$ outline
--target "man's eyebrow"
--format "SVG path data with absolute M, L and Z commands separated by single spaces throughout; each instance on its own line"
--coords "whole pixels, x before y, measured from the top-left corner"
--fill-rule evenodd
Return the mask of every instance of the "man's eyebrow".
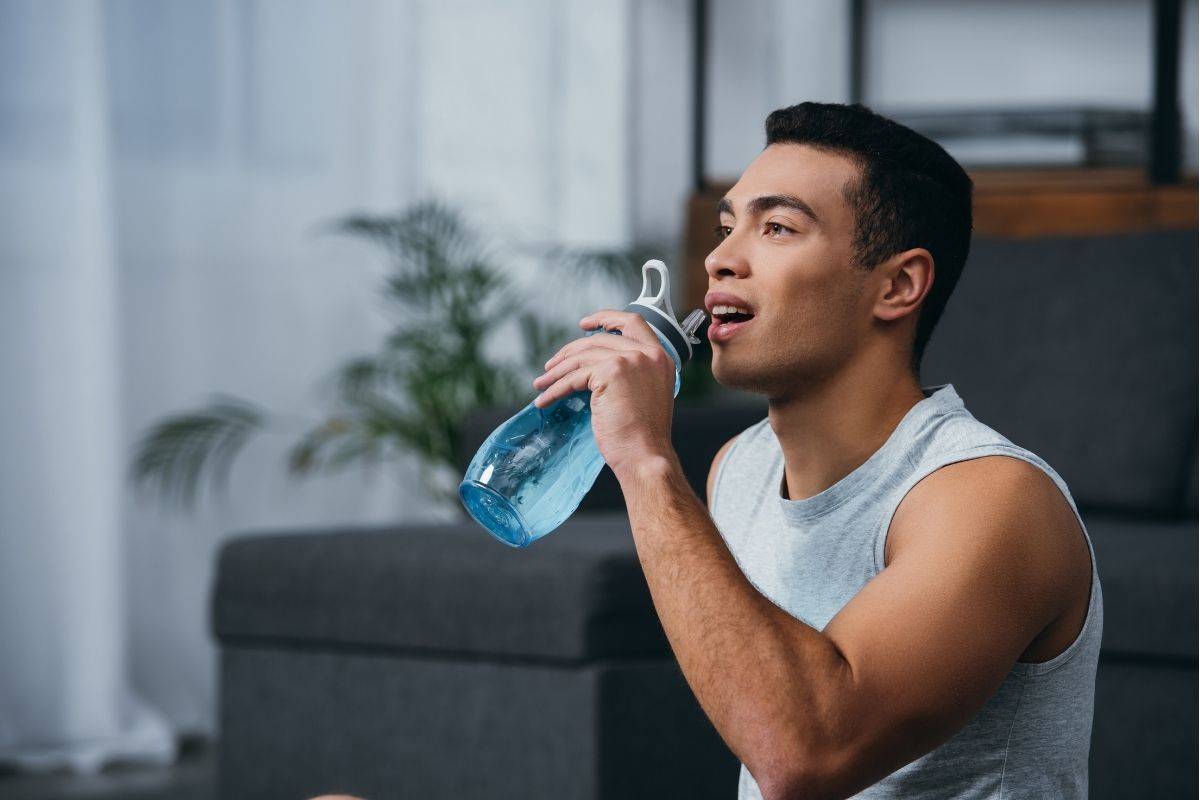
M 788 208 L 802 213 L 815 223 L 821 222 L 810 205 L 801 199 L 792 195 L 785 194 L 761 195 L 753 199 L 747 204 L 746 210 L 747 216 L 757 216 L 769 210 L 776 208 Z M 725 213 L 734 215 L 732 202 L 727 198 L 722 198 L 717 207 L 718 215 Z

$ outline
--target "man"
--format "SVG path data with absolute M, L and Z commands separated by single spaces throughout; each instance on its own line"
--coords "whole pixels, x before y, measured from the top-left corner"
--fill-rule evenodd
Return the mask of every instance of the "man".
M 973 419 L 951 385 L 924 390 L 919 381 L 920 358 L 966 260 L 971 230 L 971 182 L 959 165 L 933 142 L 862 107 L 806 103 L 774 112 L 767 120 L 767 145 L 719 205 L 719 244 L 706 260 L 713 374 L 721 384 L 768 396 L 769 416 L 720 448 L 708 479 L 708 509 L 690 489 L 670 442 L 674 367 L 643 319 L 607 309 L 583 318 L 580 327 L 619 329 L 624 336 L 583 337 L 561 348 L 535 383 L 543 407 L 576 390 L 590 389 L 594 436 L 626 499 L 637 551 L 670 644 L 701 706 L 742 764 L 739 798 L 948 797 L 1084 797 L 1103 604 L 1090 544 L 1065 484 L 1044 461 Z

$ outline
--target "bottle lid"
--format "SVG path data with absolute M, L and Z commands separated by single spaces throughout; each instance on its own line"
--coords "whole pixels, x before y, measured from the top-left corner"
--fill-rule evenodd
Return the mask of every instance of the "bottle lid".
M 656 259 L 645 262 L 642 269 L 643 283 L 640 295 L 626 307 L 625 311 L 639 314 L 664 337 L 674 350 L 681 367 L 692 357 L 692 344 L 699 344 L 700 340 L 695 335 L 696 330 L 707 320 L 707 314 L 701 309 L 693 310 L 681 325 L 676 319 L 670 300 L 670 277 L 666 266 L 662 261 Z M 652 293 L 652 272 L 659 275 L 659 287 L 657 293 Z

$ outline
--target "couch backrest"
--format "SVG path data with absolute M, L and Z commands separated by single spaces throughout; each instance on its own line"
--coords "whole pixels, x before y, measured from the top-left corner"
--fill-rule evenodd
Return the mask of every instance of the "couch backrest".
M 1078 504 L 1091 509 L 1115 509 L 1167 514 L 1179 513 L 1189 505 L 1188 482 L 1195 473 L 1197 418 L 1197 233 L 1185 231 L 1103 237 L 974 242 L 965 272 L 930 343 L 921 374 L 924 385 L 952 382 L 974 415 L 1016 443 L 1041 455 L 1066 479 Z

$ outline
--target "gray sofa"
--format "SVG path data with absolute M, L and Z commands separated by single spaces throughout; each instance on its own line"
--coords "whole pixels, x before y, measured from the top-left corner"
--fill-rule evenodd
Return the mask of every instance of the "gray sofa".
M 385 529 L 258 533 L 233 539 L 221 552 L 213 595 L 213 628 L 220 645 L 220 797 L 295 799 L 336 789 L 372 798 L 733 798 L 737 765 L 700 711 L 670 655 L 637 563 L 618 485 L 606 469 L 576 515 L 550 537 L 521 552 L 503 547 L 468 520 L 452 525 L 402 525 Z M 976 416 L 1046 458 L 1069 482 L 1094 541 L 1106 602 L 1104 644 L 1097 685 L 1091 768 L 1093 798 L 1195 796 L 1197 789 L 1197 465 L 1196 233 L 1186 232 L 1085 239 L 976 243 L 966 273 L 926 356 L 924 384 L 952 382 Z M 689 479 L 701 497 L 708 464 L 721 443 L 765 415 L 765 404 L 748 398 L 676 410 L 675 442 Z M 461 449 L 466 459 L 509 409 L 474 418 Z

